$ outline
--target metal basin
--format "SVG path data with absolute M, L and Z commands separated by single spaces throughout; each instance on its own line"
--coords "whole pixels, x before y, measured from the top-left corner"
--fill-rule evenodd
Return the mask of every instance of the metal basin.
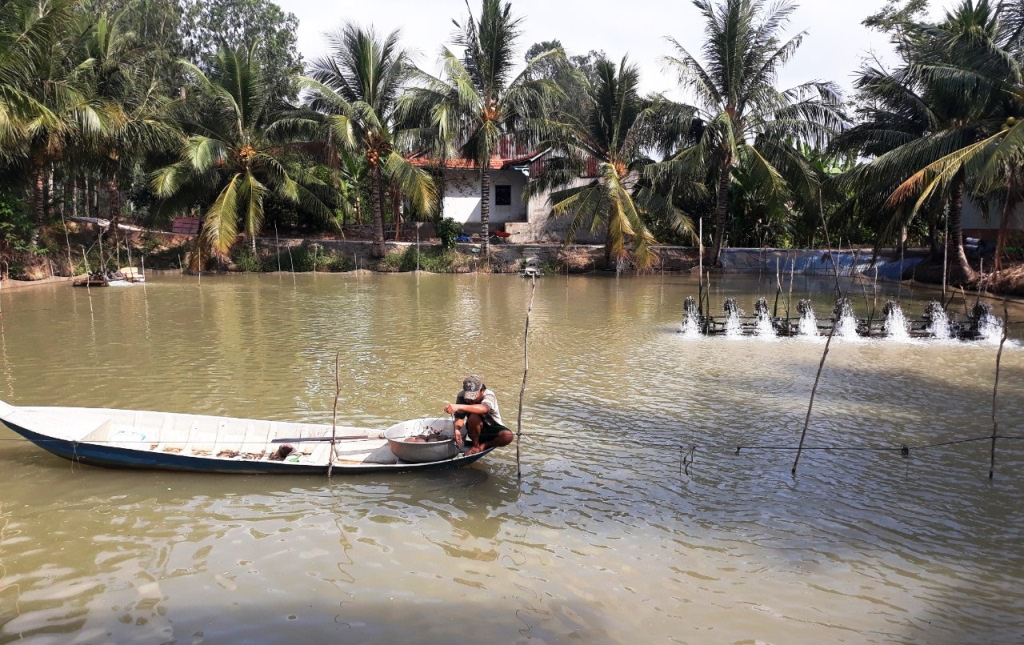
M 454 457 L 459 451 L 454 441 L 454 422 L 447 418 L 427 418 L 407 421 L 392 426 L 386 430 L 384 435 L 394 456 L 403 461 L 417 463 L 440 461 Z M 418 442 L 409 442 L 405 439 L 422 435 L 431 431 L 439 431 L 445 439 L 440 441 L 422 443 Z

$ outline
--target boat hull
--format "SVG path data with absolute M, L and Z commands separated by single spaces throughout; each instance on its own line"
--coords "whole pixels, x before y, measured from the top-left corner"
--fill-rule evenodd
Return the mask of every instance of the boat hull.
M 75 442 L 43 435 L 5 420 L 4 425 L 46 451 L 75 463 L 107 468 L 233 474 L 327 475 L 328 464 L 298 464 L 285 462 L 236 460 L 140 450 L 85 442 Z M 476 454 L 427 463 L 363 464 L 334 464 L 333 474 L 367 474 L 371 473 L 439 470 L 462 467 L 475 462 L 491 450 L 487 450 Z

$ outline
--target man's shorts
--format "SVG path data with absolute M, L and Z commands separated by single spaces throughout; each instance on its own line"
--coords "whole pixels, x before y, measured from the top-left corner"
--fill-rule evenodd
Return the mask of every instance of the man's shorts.
M 482 444 L 493 440 L 504 430 L 509 430 L 507 427 L 495 421 L 489 413 L 483 416 L 483 425 L 479 439 Z M 454 413 L 454 418 L 459 419 L 467 418 L 469 413 L 462 411 Z M 466 442 L 470 441 L 467 435 Z

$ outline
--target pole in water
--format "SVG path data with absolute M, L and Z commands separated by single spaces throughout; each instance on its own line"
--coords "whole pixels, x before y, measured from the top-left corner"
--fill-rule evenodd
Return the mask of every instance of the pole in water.
M 836 315 L 822 354 L 811 394 L 803 428 L 796 456 L 790 473 L 795 476 L 809 425 L 816 393 L 820 378 L 830 347 L 831 342 L 840 321 L 840 317 Z M 843 297 L 840 285 L 838 265 L 833 258 L 833 266 L 835 274 L 837 297 Z M 831 254 L 831 245 L 823 210 L 820 210 L 821 219 L 826 242 Z M 821 198 L 821 193 L 819 188 L 819 207 Z
M 536 275 L 534 273 L 531 283 L 531 295 L 525 320 L 524 339 L 524 367 L 518 405 L 516 443 L 516 454 L 517 478 L 521 479 L 522 475 L 521 462 L 522 411 L 527 382 L 527 377 L 529 365 L 528 360 L 528 345 L 530 316 L 533 307 L 536 288 Z
M 996 366 L 992 400 L 992 411 L 991 415 L 993 428 L 992 432 L 990 454 L 990 462 L 989 479 L 992 479 L 994 475 L 995 451 L 998 431 L 998 424 L 996 415 L 997 409 L 997 399 L 1000 371 L 1001 358 L 1005 341 L 1006 343 L 1009 324 L 1009 318 L 1007 300 L 1004 295 L 1003 305 L 1004 313 L 1003 328 L 996 360 Z
M 336 352 L 335 361 L 335 382 L 336 388 L 333 407 L 332 422 L 332 431 L 330 449 L 330 460 L 328 468 L 328 478 L 331 479 L 334 463 L 337 455 L 336 451 L 337 431 L 337 411 L 341 388 L 339 364 L 340 360 L 340 352 Z
M 279 275 L 281 271 L 280 246 L 279 235 L 277 222 L 275 221 L 274 225 L 275 227 L 275 235 L 277 263 L 277 268 Z
M 82 248 L 83 258 L 85 264 L 86 272 L 86 287 L 89 298 L 90 310 L 91 316 L 93 313 L 93 306 L 91 298 L 91 272 L 89 266 L 85 248 L 83 244 Z
M 4 269 L 3 273 L 0 273 L 0 295 L 2 295 L 2 288 L 5 280 L 9 280 L 9 266 L 7 261 L 4 261 L 3 264 L 5 268 Z M 2 316 L 2 299 L 0 299 L 0 316 Z
M 698 285 L 698 313 L 703 317 L 704 313 L 703 308 L 703 234 L 703 216 L 700 217 L 699 224 L 698 249 L 699 274 Z

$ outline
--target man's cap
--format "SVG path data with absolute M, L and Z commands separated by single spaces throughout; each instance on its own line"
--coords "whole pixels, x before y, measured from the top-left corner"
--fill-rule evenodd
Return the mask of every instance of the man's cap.
M 468 375 L 463 382 L 463 391 L 469 393 L 469 392 L 476 393 L 480 391 L 483 387 L 483 382 L 481 377 L 476 375 Z

